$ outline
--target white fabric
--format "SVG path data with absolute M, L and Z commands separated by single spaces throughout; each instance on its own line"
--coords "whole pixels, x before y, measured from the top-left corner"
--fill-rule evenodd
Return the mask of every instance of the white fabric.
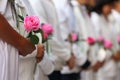
M 119 26 L 120 26 L 120 13 L 115 10 L 112 10 L 112 14 L 115 19 L 119 24 Z M 120 62 L 118 62 L 118 69 L 117 80 L 120 80 Z M 120 32 L 120 27 L 119 27 L 117 29 L 119 33 L 117 34 L 120 34 L 120 33 L 119 30 Z
M 42 69 L 39 68 L 41 67 L 35 67 L 37 68 L 35 69 L 39 71 L 36 71 L 34 78 L 34 80 L 49 80 L 48 77 L 44 74 L 43 73 Z
M 85 39 L 85 40 L 89 37 L 97 38 L 96 37 L 96 30 L 95 30 L 93 25 L 88 14 L 86 9 L 84 5 L 80 5 L 77 1 L 73 0 L 72 1 L 72 3 L 74 7 L 74 11 L 76 19 L 76 24 L 78 27 L 77 26 L 76 30 L 80 30 L 79 33 L 80 40 L 81 39 Z M 92 65 L 93 65 L 97 62 L 96 57 L 97 57 L 96 53 L 98 49 L 98 46 L 97 45 L 91 46 L 90 47 L 86 41 L 81 41 L 79 42 L 80 52 L 82 54 L 84 54 L 84 56 L 88 57 L 86 58 L 90 60 Z M 94 74 L 92 71 L 93 70 L 89 70 L 87 71 L 82 71 L 81 74 L 82 74 L 81 76 L 81 80 L 96 80 L 94 76 L 93 78 Z M 89 54 L 88 52 L 89 49 Z
M 19 80 L 34 80 L 34 74 L 36 65 L 36 61 L 35 57 L 37 53 L 37 50 L 35 50 L 35 51 L 25 57 L 21 56 L 20 55 L 19 62 Z M 33 10 L 32 9 L 28 1 L 26 0 L 16 0 L 16 5 L 17 13 L 22 16 L 25 17 L 27 15 L 34 15 L 34 11 L 31 11 L 29 10 Z M 23 23 L 20 23 L 19 26 L 19 31 L 22 36 L 26 37 L 28 34 L 25 30 L 23 26 Z
M 92 13 L 92 19 L 94 22 L 94 24 L 96 28 L 98 31 L 98 36 L 103 36 L 104 38 L 112 41 L 114 45 L 112 50 L 115 52 L 117 49 L 117 45 L 115 39 L 116 41 L 116 35 L 119 33 L 116 31 L 118 26 L 116 26 L 117 22 L 116 24 L 113 18 L 114 17 L 109 16 L 107 21 L 103 15 L 99 15 L 95 13 Z M 97 76 L 97 80 L 102 80 L 106 79 L 107 80 L 111 78 L 115 78 L 117 74 L 117 67 L 115 62 L 113 62 L 115 61 L 110 59 L 110 58 L 112 54 L 112 52 L 110 51 L 105 52 L 107 53 L 107 55 L 105 59 L 106 60 L 104 65 L 98 72 Z M 105 73 L 107 74 L 104 74 Z
M 47 76 L 43 77 L 44 73 L 46 75 L 50 74 L 53 70 L 54 69 L 53 65 L 50 61 L 50 60 L 45 57 L 48 55 L 45 55 L 42 61 L 38 64 L 36 63 L 36 59 L 35 57 L 37 53 L 37 50 L 36 50 L 31 54 L 30 54 L 25 57 L 20 56 L 19 71 L 19 80 L 41 80 L 39 79 L 44 80 L 48 80 L 44 78 L 47 78 L 45 77 Z M 27 15 L 35 15 L 34 11 L 31 6 L 29 2 L 27 1 L 29 0 L 17 0 L 16 3 L 16 7 L 17 5 L 19 15 L 21 15 L 25 17 Z M 26 37 L 28 35 L 25 31 L 24 26 L 23 28 L 23 24 L 24 23 L 20 24 L 19 28 L 19 32 L 22 33 L 20 34 Z M 41 44 L 41 36 L 40 38 L 39 36 L 40 42 Z M 38 35 L 40 36 L 40 34 L 36 34 Z M 40 69 L 38 68 L 41 67 Z M 49 68 L 48 66 L 49 64 Z
M 48 80 L 48 79 L 47 75 L 51 74 L 53 72 L 54 68 L 54 66 L 48 56 L 48 54 L 45 54 L 42 61 L 39 63 L 36 69 L 35 73 L 34 80 Z
M 0 41 L 0 80 L 18 80 L 18 51 L 12 46 L 1 40 Z M 14 21 L 11 10 L 10 3 L 9 5 L 8 0 L 0 0 L 0 14 L 2 14 L 14 29 L 17 30 L 16 27 L 17 29 L 16 25 L 16 21 Z
M 67 3 L 67 0 L 54 0 L 55 5 L 57 10 L 58 16 L 59 18 L 60 30 L 64 32 L 61 33 L 63 39 L 65 40 L 69 37 L 67 36 L 72 32 L 80 33 L 78 32 L 80 32 L 80 28 L 77 26 L 79 26 L 80 22 L 79 24 L 77 23 L 76 22 L 76 17 L 74 12 L 72 8 L 72 6 L 69 2 L 69 0 Z M 73 50 L 71 50 L 71 46 L 70 43 L 66 42 L 64 42 L 68 45 L 69 49 L 68 50 L 72 51 L 73 51 L 74 55 L 76 58 L 76 63 L 77 63 L 75 68 L 71 70 L 70 70 L 68 66 L 64 66 L 62 71 L 60 72 L 63 74 L 78 73 L 80 70 L 79 66 L 83 65 L 87 59 L 88 58 L 84 55 L 86 54 L 81 54 L 80 50 L 79 45 L 76 44 L 78 43 L 74 44 L 73 43 L 72 49 Z
M 54 33 L 52 39 L 48 41 L 50 46 L 53 46 L 51 47 L 50 48 L 50 53 L 49 51 L 50 57 L 50 58 L 53 62 L 55 66 L 55 70 L 61 70 L 62 67 L 70 57 L 70 51 L 67 50 L 67 46 L 66 48 L 65 46 L 62 39 L 60 35 L 61 33 L 59 27 L 58 19 L 56 13 L 56 9 L 55 11 L 54 5 L 52 1 L 53 0 L 45 0 L 47 1 L 43 0 L 33 0 L 35 1 L 29 0 L 31 3 L 31 4 L 33 7 L 36 13 L 40 18 L 41 19 L 41 23 L 49 23 L 53 25 Z M 40 7 L 37 7 L 39 6 L 40 4 Z M 37 4 L 38 6 L 36 6 Z
M 112 14 L 117 22 L 120 24 L 120 13 L 115 10 L 112 10 Z
M 87 13 L 85 6 L 83 6 L 77 3 L 79 2 L 76 1 L 72 1 L 74 8 L 75 15 L 76 17 L 76 23 L 77 21 L 76 25 L 79 26 L 75 29 L 77 30 L 81 30 L 79 31 L 79 35 L 80 39 L 85 39 L 85 40 L 89 37 L 93 37 L 96 38 L 96 32 L 93 25 L 92 26 L 92 22 L 90 22 L 90 19 Z M 81 53 L 85 55 L 89 58 L 89 56 L 93 55 L 91 54 L 95 55 L 95 52 L 97 48 L 96 49 L 96 44 L 95 46 L 91 46 L 89 47 L 88 43 L 86 41 L 82 41 L 84 42 L 80 41 L 79 44 Z M 88 49 L 91 49 L 90 53 L 88 55 L 87 53 Z M 92 62 L 94 61 L 90 59 Z

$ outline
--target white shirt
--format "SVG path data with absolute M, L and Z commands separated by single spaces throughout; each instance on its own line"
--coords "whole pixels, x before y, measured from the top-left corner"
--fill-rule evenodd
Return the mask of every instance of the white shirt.
M 81 32 L 80 31 L 80 28 L 78 26 L 80 25 L 76 23 L 76 21 L 75 17 L 76 17 L 74 13 L 73 8 L 68 4 L 70 3 L 66 1 L 68 0 L 54 0 L 54 1 L 57 11 L 58 14 L 60 27 L 61 31 L 63 31 L 62 34 L 61 33 L 63 39 L 66 40 L 67 39 L 69 34 L 73 31 L 77 33 Z M 72 70 L 69 69 L 68 66 L 65 66 L 61 72 L 64 74 L 74 73 L 79 72 L 79 70 L 78 66 L 80 66 L 84 64 L 87 59 L 85 55 L 80 53 L 80 49 L 78 45 L 74 44 L 72 47 L 73 50 L 72 50 L 76 58 L 76 62 L 77 62 L 76 68 L 75 68 Z M 67 45 L 71 47 L 70 44 L 71 43 L 66 42 Z M 71 48 L 67 49 L 71 51 Z
M 92 20 L 95 22 L 93 22 L 95 26 L 98 31 L 98 35 L 99 34 L 98 36 L 102 36 L 106 39 L 111 40 L 112 41 L 114 46 L 113 47 L 113 51 L 116 51 L 116 48 L 114 47 L 116 47 L 114 39 L 115 40 L 116 40 L 116 36 L 117 32 L 114 30 L 116 30 L 115 26 L 116 27 L 113 19 L 109 16 L 107 21 L 103 15 L 99 15 L 95 13 L 92 13 Z M 105 59 L 106 60 L 104 65 L 98 72 L 98 79 L 105 79 L 106 77 L 110 78 L 108 77 L 115 77 L 117 72 L 116 70 L 117 68 L 116 67 L 116 63 L 111 59 L 110 58 L 112 54 L 112 52 L 108 51 L 106 53 L 107 55 Z M 105 73 L 107 74 L 104 74 Z
M 10 45 L 2 40 L 0 40 L 0 80 L 18 80 L 18 50 L 11 45 Z M 12 13 L 13 9 L 11 9 L 11 6 L 9 2 L 7 1 L 9 0 L 0 0 L 0 15 L 1 13 L 12 27 L 14 30 L 18 31 L 16 24 L 16 21 L 14 17 L 13 19 L 14 13 Z
M 45 0 L 47 1 L 43 0 L 33 0 L 35 1 L 29 0 L 30 1 L 32 6 L 34 9 L 36 13 L 40 18 L 41 19 L 41 23 L 49 23 L 53 25 L 53 27 L 54 31 L 53 36 L 51 40 L 49 40 L 50 50 L 51 48 L 50 55 L 50 56 L 55 66 L 55 70 L 59 71 L 61 70 L 63 65 L 65 65 L 66 61 L 68 61 L 71 55 L 70 56 L 70 51 L 68 51 L 64 44 L 60 34 L 61 34 L 59 27 L 58 19 L 57 16 L 55 8 L 53 2 L 50 2 L 53 0 Z M 40 5 L 40 7 L 39 7 L 35 5 Z
M 41 62 L 37 64 L 36 62 L 36 58 L 37 50 L 36 50 L 31 54 L 30 54 L 25 57 L 20 56 L 19 69 L 19 80 L 34 80 L 34 75 L 41 75 L 41 76 L 37 76 L 38 77 L 40 77 L 43 75 L 47 75 L 51 73 L 53 71 L 54 67 L 52 63 L 49 59 L 50 58 L 45 58 L 48 56 L 45 54 Z M 23 16 L 24 17 L 27 15 L 36 15 L 34 12 L 34 11 L 31 6 L 29 2 L 27 1 L 29 0 L 16 0 L 16 5 L 18 13 L 18 14 Z M 26 37 L 28 33 L 26 32 L 23 26 L 23 22 L 22 25 L 20 22 L 19 27 L 19 32 L 20 32 L 22 36 Z M 39 74 L 38 68 L 40 67 L 40 71 L 41 69 L 42 71 L 41 73 L 43 74 Z M 38 38 L 41 39 L 41 37 Z M 49 66 L 49 67 L 47 66 L 48 64 Z M 36 78 L 35 76 L 35 80 Z

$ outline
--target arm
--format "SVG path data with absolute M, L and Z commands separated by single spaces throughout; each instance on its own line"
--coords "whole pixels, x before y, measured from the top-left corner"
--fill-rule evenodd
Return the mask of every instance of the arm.
M 18 49 L 22 56 L 23 54 L 24 56 L 30 53 L 34 50 L 35 50 L 35 46 L 29 41 L 17 33 L 10 25 L 4 17 L 0 14 L 0 39 L 1 39 L 9 44 L 13 46 L 17 49 Z
M 87 58 L 87 55 L 84 54 L 80 52 L 80 50 L 79 45 L 75 44 L 74 43 L 72 47 L 73 51 L 74 55 L 75 55 L 76 61 L 76 65 L 80 66 L 82 69 L 86 69 L 90 67 L 91 63 L 90 62 Z
M 112 59 L 116 61 L 120 61 L 120 51 L 118 51 L 110 57 L 112 58 Z

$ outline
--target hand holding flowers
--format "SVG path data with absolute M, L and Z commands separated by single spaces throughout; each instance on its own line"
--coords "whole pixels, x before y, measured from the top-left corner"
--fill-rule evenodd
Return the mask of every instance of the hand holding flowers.
M 112 49 L 113 45 L 113 43 L 109 40 L 104 40 L 104 48 L 107 49 Z
M 117 53 L 113 55 L 112 58 L 116 61 L 120 61 L 120 50 L 119 50 L 116 52 Z M 120 35 L 117 36 L 117 41 L 119 45 L 119 49 L 120 49 Z
M 78 35 L 74 32 L 73 32 L 69 34 L 68 37 L 67 41 L 71 42 L 69 43 L 74 43 L 78 42 Z
M 37 53 L 36 57 L 37 61 L 40 61 L 42 58 L 44 54 L 44 47 L 41 43 L 41 42 L 44 43 L 48 40 L 49 35 L 52 35 L 53 31 L 53 29 L 51 25 L 49 24 L 43 24 L 41 27 L 40 20 L 37 16 L 26 16 L 25 18 L 19 15 L 19 16 L 22 21 L 20 21 L 24 23 L 24 27 L 28 34 L 27 38 L 32 42 L 32 43 L 37 45 Z M 42 41 L 39 40 L 42 38 Z
M 38 17 L 36 16 L 26 16 L 24 19 L 24 26 L 25 30 L 29 33 L 28 37 L 33 44 L 38 44 L 39 42 L 39 38 L 40 36 L 35 35 L 38 33 L 42 34 L 42 43 L 46 42 L 47 41 L 49 36 L 52 35 L 53 31 L 52 25 L 48 24 L 42 24 L 42 26 L 40 25 L 40 21 Z
M 112 49 L 113 45 L 113 44 L 110 40 L 104 39 L 105 38 L 101 36 L 99 37 L 97 38 L 99 39 L 96 39 L 92 37 L 88 37 L 87 40 L 86 40 L 89 45 L 95 45 L 93 44 L 97 43 L 102 46 L 106 49 Z
M 86 40 L 89 45 L 93 45 L 97 42 L 96 41 L 93 37 L 88 37 L 87 40 Z

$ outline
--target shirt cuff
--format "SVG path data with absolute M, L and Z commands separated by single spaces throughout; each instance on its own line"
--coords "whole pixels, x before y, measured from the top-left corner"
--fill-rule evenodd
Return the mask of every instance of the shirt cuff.
M 48 75 L 52 73 L 54 70 L 54 66 L 52 62 L 49 58 L 47 54 L 45 54 L 41 62 L 38 63 L 38 64 L 42 70 L 44 74 Z

